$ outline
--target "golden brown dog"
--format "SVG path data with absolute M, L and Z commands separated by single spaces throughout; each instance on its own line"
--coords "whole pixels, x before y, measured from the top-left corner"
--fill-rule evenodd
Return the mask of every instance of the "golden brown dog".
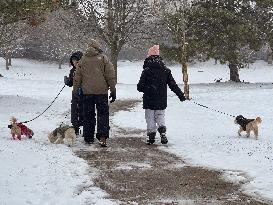
M 263 120 L 259 117 L 258 117 L 255 119 L 249 119 L 245 118 L 241 115 L 240 115 L 236 117 L 234 121 L 235 124 L 239 124 L 240 126 L 239 130 L 238 131 L 238 135 L 241 136 L 241 132 L 244 131 L 246 131 L 247 135 L 245 136 L 249 137 L 251 132 L 252 130 L 257 140 L 258 138 L 259 133 L 258 128 L 258 123 L 259 125 L 262 121 Z

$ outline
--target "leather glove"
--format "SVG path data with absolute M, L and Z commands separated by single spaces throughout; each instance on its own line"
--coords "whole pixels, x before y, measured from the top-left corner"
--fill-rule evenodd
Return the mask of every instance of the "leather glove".
M 183 95 L 179 97 L 179 100 L 182 102 L 186 100 L 187 100 L 185 96 Z
M 109 97 L 110 100 L 111 98 L 110 103 L 113 103 L 116 99 L 116 88 L 113 92 L 112 90 Z
M 67 85 L 68 85 L 68 82 L 69 80 L 67 76 L 64 76 L 64 84 Z

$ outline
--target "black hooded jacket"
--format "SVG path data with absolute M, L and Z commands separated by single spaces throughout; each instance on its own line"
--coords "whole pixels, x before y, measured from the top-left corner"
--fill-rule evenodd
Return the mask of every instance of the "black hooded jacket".
M 79 61 L 83 55 L 83 53 L 79 51 L 78 51 L 74 53 L 73 53 L 70 58 L 70 64 L 72 65 L 72 69 L 71 69 L 69 74 L 67 83 L 66 84 L 67 86 L 72 87 L 73 85 L 73 79 L 76 68 L 75 67 L 73 64 L 73 60 L 75 60 Z
M 144 62 L 143 69 L 144 69 L 142 73 L 138 84 L 137 85 L 137 90 L 144 93 L 143 96 L 143 109 L 159 110 L 163 110 L 167 108 L 167 84 L 171 90 L 179 97 L 180 101 L 186 100 L 183 93 L 176 83 L 171 73 L 171 70 L 167 68 L 163 62 L 162 58 L 159 56 L 151 56 L 146 58 Z
M 72 94 L 71 107 L 71 122 L 75 129 L 78 129 L 83 123 L 83 97 L 80 89 L 78 93 L 76 94 Z M 72 61 L 75 60 L 79 61 L 83 55 L 83 53 L 79 51 L 74 53 L 73 53 L 70 58 L 70 64 L 73 66 L 71 70 L 70 71 L 68 79 L 66 83 L 67 86 L 72 87 L 73 85 L 73 80 L 76 69 L 76 67 L 74 66 Z

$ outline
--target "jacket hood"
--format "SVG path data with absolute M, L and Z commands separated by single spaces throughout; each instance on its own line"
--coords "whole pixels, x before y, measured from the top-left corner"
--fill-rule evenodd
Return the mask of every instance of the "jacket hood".
M 102 53 L 103 52 L 101 48 L 101 46 L 99 42 L 93 39 L 91 39 L 88 45 L 88 48 L 86 52 L 86 56 L 92 57 L 90 56 L 95 56 Z
M 165 67 L 165 65 L 163 61 L 162 57 L 161 57 L 157 55 L 152 55 L 145 59 L 143 67 L 143 69 L 147 68 L 147 67 L 156 69 L 160 69 Z
M 86 51 L 85 55 L 88 57 L 90 57 L 98 55 L 102 53 L 103 51 L 102 50 L 91 47 L 89 47 Z

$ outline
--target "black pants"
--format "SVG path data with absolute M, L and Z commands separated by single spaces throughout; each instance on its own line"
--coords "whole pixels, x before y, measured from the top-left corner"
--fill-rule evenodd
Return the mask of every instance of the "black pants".
M 109 110 L 108 99 L 108 95 L 106 94 L 98 95 L 93 94 L 89 95 L 84 95 L 83 102 L 84 117 L 83 120 L 83 136 L 85 141 L 88 142 L 93 142 L 94 140 L 95 129 L 96 125 L 96 120 L 97 122 L 97 138 L 103 137 L 108 138 L 109 136 L 109 129 L 110 131 L 109 122 Z M 94 111 L 97 111 L 97 121 L 96 118 L 96 112 Z
M 71 122 L 73 126 L 73 127 L 77 128 L 81 126 L 83 126 L 83 97 L 82 95 L 80 96 L 73 94 L 72 93 L 71 108 Z

